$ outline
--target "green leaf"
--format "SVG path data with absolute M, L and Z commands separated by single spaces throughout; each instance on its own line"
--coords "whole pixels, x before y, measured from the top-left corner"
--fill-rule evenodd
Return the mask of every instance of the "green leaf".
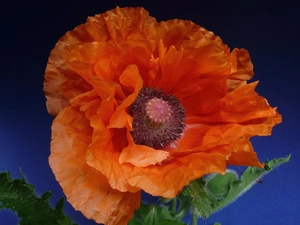
M 177 220 L 182 220 L 185 216 L 190 210 L 191 206 L 191 198 L 190 196 L 186 196 L 183 191 L 181 194 L 177 196 L 176 201 L 179 201 L 179 206 L 176 210 L 175 213 L 172 213 L 174 219 Z
M 179 221 L 173 220 L 162 220 L 158 221 L 155 225 L 187 225 L 184 223 Z
M 216 173 L 209 175 L 205 178 L 206 184 L 205 183 L 205 188 L 209 195 L 210 195 L 219 200 L 223 199 L 224 197 L 228 195 L 230 188 L 230 184 L 234 181 L 238 179 L 238 175 L 236 171 L 228 169 L 227 169 L 225 175 L 220 174 Z
M 178 221 L 173 218 L 169 209 L 169 206 L 163 206 L 165 205 L 160 206 L 151 204 L 152 205 L 142 204 L 141 204 L 140 208 L 135 213 L 134 218 L 129 221 L 128 225 L 184 225 L 186 224 L 179 221 Z
M 21 171 L 22 179 L 12 179 L 7 171 L 2 173 L 0 173 L 0 210 L 5 208 L 10 209 L 16 213 L 19 218 L 21 218 L 19 225 L 72 225 L 76 225 L 72 221 L 72 219 L 64 215 L 62 211 L 64 200 L 62 199 L 58 202 L 55 209 L 52 209 L 48 202 L 51 197 L 51 192 L 47 192 L 43 194 L 39 199 L 34 192 L 34 186 L 27 183 Z
M 138 220 L 140 219 L 134 218 L 133 218 L 129 221 L 128 225 L 142 225 L 144 224 L 140 221 Z
M 213 204 L 210 198 L 204 188 L 204 186 L 205 184 L 203 179 L 201 178 L 191 182 L 187 187 L 188 190 L 192 199 L 192 203 L 194 206 L 198 211 L 200 216 L 207 218 L 208 218 L 213 211 L 213 207 L 212 209 Z
M 278 166 L 289 161 L 291 156 L 292 155 L 288 155 L 286 158 L 282 158 L 274 159 L 265 163 L 265 167 L 263 169 L 255 167 L 248 167 L 239 180 L 234 180 L 230 182 L 230 188 L 227 195 L 219 201 L 217 203 L 213 204 L 213 212 L 217 211 L 222 208 L 234 201 L 244 193 L 250 189 L 257 181 L 258 180 Z
M 177 197 L 173 198 L 162 198 L 161 196 L 160 200 L 164 205 L 168 204 L 169 206 L 170 213 L 172 216 L 174 220 L 176 220 L 181 221 L 190 210 L 191 206 L 191 198 L 188 191 L 185 188 Z M 188 194 L 184 193 L 187 191 Z

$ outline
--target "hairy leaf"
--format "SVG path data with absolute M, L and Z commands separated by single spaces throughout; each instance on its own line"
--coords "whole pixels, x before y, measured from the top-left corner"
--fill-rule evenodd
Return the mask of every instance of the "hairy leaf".
M 213 199 L 213 203 L 214 201 L 213 207 L 213 211 L 215 212 L 229 204 L 235 200 L 248 190 L 255 184 L 256 184 L 258 180 L 278 166 L 289 161 L 291 156 L 291 155 L 286 156 L 288 157 L 275 159 L 265 162 L 265 166 L 263 169 L 255 167 L 248 167 L 242 175 L 240 179 L 231 181 L 230 183 L 230 187 L 227 195 L 216 203 Z
M 236 171 L 229 169 L 227 169 L 225 174 L 224 175 L 216 173 L 209 175 L 205 178 L 206 183 L 205 184 L 205 188 L 209 195 L 210 195 L 219 200 L 223 199 L 226 195 L 227 196 L 230 189 L 230 186 L 233 181 L 238 179 L 238 175 Z
M 21 219 L 19 223 L 21 225 L 76 225 L 72 221 L 72 219 L 64 215 L 63 210 L 62 212 L 64 202 L 63 198 L 58 202 L 55 209 L 52 209 L 48 202 L 51 197 L 51 192 L 49 191 L 45 193 L 40 197 L 37 197 L 34 191 L 34 186 L 26 182 L 22 173 L 21 179 L 12 179 L 7 171 L 0 174 L 0 210 L 5 208 L 10 209 L 17 214 L 17 216 Z
M 169 206 L 163 206 L 165 205 L 160 206 L 154 205 L 141 204 L 141 207 L 135 213 L 134 218 L 129 221 L 129 225 L 185 225 L 185 223 L 179 221 L 174 219 L 169 209 Z
M 213 210 L 212 208 L 212 204 L 213 204 L 210 198 L 204 188 L 204 186 L 205 184 L 203 179 L 201 178 L 191 182 L 187 187 L 187 189 L 189 192 L 192 199 L 192 203 L 194 206 L 198 211 L 200 216 L 207 218 L 209 217 Z

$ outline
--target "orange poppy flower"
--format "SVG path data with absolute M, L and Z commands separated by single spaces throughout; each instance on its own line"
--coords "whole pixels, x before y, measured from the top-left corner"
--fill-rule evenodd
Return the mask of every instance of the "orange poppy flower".
M 272 127 L 282 120 L 275 108 L 270 107 L 266 100 L 255 92 L 257 82 L 246 83 L 253 75 L 253 67 L 247 49 L 229 49 L 219 37 L 190 21 L 176 19 L 158 23 L 144 8 L 117 8 L 89 18 L 86 23 L 65 34 L 58 42 L 50 55 L 45 74 L 44 88 L 49 113 L 55 116 L 52 128 L 51 154 L 49 158 L 50 165 L 69 202 L 86 216 L 99 223 L 112 224 L 126 224 L 133 215 L 134 210 L 139 208 L 142 189 L 151 195 L 169 198 L 176 196 L 190 181 L 210 173 L 224 173 L 227 165 L 261 166 L 249 140 L 251 136 L 270 135 Z

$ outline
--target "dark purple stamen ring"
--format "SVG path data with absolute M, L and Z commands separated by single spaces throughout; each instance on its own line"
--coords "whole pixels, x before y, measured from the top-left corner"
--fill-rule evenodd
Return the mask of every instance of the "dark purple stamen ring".
M 139 93 L 136 99 L 129 108 L 129 113 L 133 118 L 133 129 L 131 132 L 134 142 L 139 145 L 145 145 L 156 149 L 160 149 L 165 147 L 180 138 L 185 128 L 185 111 L 179 100 L 172 95 L 163 93 L 165 92 L 151 88 L 143 88 Z

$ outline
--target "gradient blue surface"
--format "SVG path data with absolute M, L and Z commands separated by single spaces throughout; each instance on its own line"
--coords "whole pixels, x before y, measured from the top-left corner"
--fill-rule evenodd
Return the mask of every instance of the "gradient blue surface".
M 259 94 L 267 98 L 271 106 L 278 106 L 278 111 L 283 115 L 283 123 L 275 127 L 272 136 L 252 138 L 253 144 L 261 161 L 293 153 L 291 161 L 263 178 L 263 183 L 257 185 L 235 202 L 223 210 L 213 215 L 207 220 L 200 220 L 199 224 L 209 225 L 216 221 L 220 222 L 224 225 L 245 225 L 288 224 L 293 225 L 300 224 L 300 216 L 299 212 L 300 200 L 299 188 L 300 182 L 300 156 L 299 152 L 300 146 L 300 90 L 299 86 L 300 68 L 300 26 L 299 5 L 290 0 L 275 3 L 275 1 L 263 1 L 259 3 L 254 1 L 213 1 L 209 3 L 205 1 L 184 1 L 171 3 L 164 1 L 107 1 L 103 0 L 77 1 L 16 1 L 1 3 L 0 25 L 1 29 L 0 74 L 0 171 L 10 171 L 13 177 L 19 177 L 19 168 L 25 173 L 29 182 L 35 185 L 38 193 L 42 193 L 48 190 L 53 191 L 52 206 L 63 196 L 60 186 L 56 182 L 48 164 L 50 136 L 50 127 L 53 118 L 47 114 L 42 88 L 44 71 L 50 51 L 61 36 L 67 31 L 84 22 L 88 16 L 104 12 L 117 6 L 143 6 L 159 21 L 175 18 L 188 19 L 212 31 L 219 36 L 232 48 L 236 47 L 248 49 L 255 67 L 255 75 L 253 80 L 260 80 L 257 90 Z M 81 225 L 92 225 L 96 223 L 85 218 L 80 212 L 76 212 L 70 205 L 66 203 L 65 212 L 72 217 Z M 0 225 L 17 225 L 17 220 L 11 212 L 3 209 L 0 213 Z

